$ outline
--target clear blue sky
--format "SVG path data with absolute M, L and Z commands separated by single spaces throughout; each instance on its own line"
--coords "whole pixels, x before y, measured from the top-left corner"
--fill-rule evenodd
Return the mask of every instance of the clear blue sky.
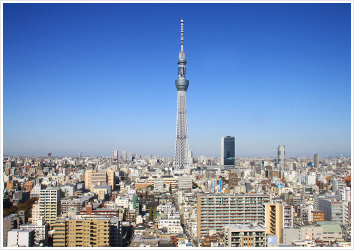
M 350 4 L 239 3 L 223 4 L 124 4 L 120 3 L 106 4 L 41 4 L 5 4 L 3 11 L 3 63 L 3 154 L 44 155 L 51 151 L 53 155 L 96 155 L 109 156 L 114 149 L 145 155 L 173 156 L 175 147 L 177 94 L 174 82 L 177 78 L 177 63 L 180 46 L 180 18 L 185 19 L 185 47 L 187 63 L 187 77 L 190 81 L 187 96 L 189 145 L 195 156 L 220 156 L 221 137 L 230 135 L 236 137 L 236 157 L 276 156 L 278 144 L 286 145 L 286 156 L 313 156 L 316 152 L 321 156 L 351 155 L 351 47 Z

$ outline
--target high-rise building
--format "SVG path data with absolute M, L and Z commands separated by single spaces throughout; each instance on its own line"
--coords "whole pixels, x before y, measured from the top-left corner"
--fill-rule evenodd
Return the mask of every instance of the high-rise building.
M 48 188 L 40 191 L 39 200 L 38 199 L 39 209 L 39 216 L 44 218 L 44 221 L 50 225 L 52 227 L 57 218 L 60 214 L 61 200 L 61 189 L 59 188 Z
M 52 155 L 52 153 L 50 152 L 48 152 L 48 157 L 51 157 Z
M 178 78 L 175 82 L 178 94 L 177 99 L 177 115 L 176 138 L 176 142 L 174 164 L 174 170 L 177 171 L 187 169 L 189 169 L 190 165 L 188 156 L 189 148 L 188 143 L 187 120 L 187 113 L 186 94 L 189 84 L 189 80 L 186 79 L 186 64 L 185 53 L 183 49 L 184 43 L 184 21 L 185 20 L 181 19 L 181 51 L 179 52 L 178 69 Z
M 272 235 L 276 235 L 277 239 L 277 244 L 280 244 L 282 241 L 281 236 L 282 228 L 289 228 L 293 227 L 293 209 L 291 205 L 286 204 L 274 203 L 276 204 L 269 203 L 265 203 L 264 205 L 263 203 L 265 214 L 265 221 L 266 233 Z
M 82 152 L 78 152 L 80 153 L 77 155 L 79 155 L 79 159 L 83 158 L 82 157 Z
M 132 162 L 135 158 L 136 156 L 134 152 L 130 152 L 129 155 L 129 162 Z
M 125 151 L 122 152 L 122 157 L 123 161 L 126 161 L 127 159 L 127 152 Z
M 284 169 L 285 165 L 285 145 L 279 145 L 278 148 L 278 158 L 277 162 L 278 166 L 278 170 L 283 169 Z
M 226 137 L 222 137 L 221 144 L 221 165 L 235 165 L 235 137 L 227 136 Z
M 314 167 L 317 168 L 319 167 L 319 156 L 320 155 L 316 154 L 314 156 Z
M 191 150 L 189 150 L 188 155 L 189 160 L 189 164 L 192 165 L 193 163 L 193 151 Z
M 112 160 L 113 162 L 117 162 L 118 164 L 119 153 L 118 155 L 118 150 L 113 150 L 112 153 Z
M 238 194 L 234 195 L 220 194 L 213 195 L 207 194 L 197 196 L 197 235 L 198 239 L 204 238 L 208 235 L 210 230 L 217 232 L 221 232 L 224 230 L 223 226 L 230 224 L 235 224 L 264 223 L 264 210 L 262 204 L 270 202 L 270 196 L 263 194 Z

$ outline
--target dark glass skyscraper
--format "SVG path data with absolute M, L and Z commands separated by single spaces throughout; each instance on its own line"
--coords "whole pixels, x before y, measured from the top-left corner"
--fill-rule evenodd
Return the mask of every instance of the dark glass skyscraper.
M 235 137 L 227 136 L 228 137 L 223 137 L 221 141 L 221 165 L 235 165 Z

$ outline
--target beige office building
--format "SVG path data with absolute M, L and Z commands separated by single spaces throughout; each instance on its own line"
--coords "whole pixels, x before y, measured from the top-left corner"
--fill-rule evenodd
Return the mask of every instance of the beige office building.
M 91 170 L 93 169 L 89 170 L 86 170 L 85 173 L 85 189 L 87 189 L 91 190 L 94 186 L 99 185 L 104 185 L 106 184 L 111 186 L 113 191 L 115 187 L 114 185 L 115 183 L 115 174 L 114 170 L 108 170 L 105 172 L 98 172 L 95 170 Z
M 277 244 L 280 244 L 282 241 L 281 237 L 282 235 L 282 231 L 281 233 L 282 228 L 289 228 L 293 227 L 293 207 L 287 204 L 274 203 L 276 204 L 267 203 L 263 204 L 265 213 L 265 226 L 267 229 L 266 231 L 267 235 L 275 235 L 277 238 Z

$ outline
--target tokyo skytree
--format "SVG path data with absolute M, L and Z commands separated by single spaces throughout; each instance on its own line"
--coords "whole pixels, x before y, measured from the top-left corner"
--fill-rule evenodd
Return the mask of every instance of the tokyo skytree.
M 190 168 L 188 154 L 189 149 L 188 142 L 187 119 L 186 91 L 189 85 L 189 80 L 186 79 L 186 65 L 185 52 L 183 51 L 184 41 L 184 21 L 185 20 L 181 19 L 181 51 L 179 52 L 178 69 L 178 78 L 175 82 L 176 87 L 178 92 L 177 103 L 177 117 L 176 138 L 176 142 L 174 164 L 174 170 L 177 171 L 186 169 Z

